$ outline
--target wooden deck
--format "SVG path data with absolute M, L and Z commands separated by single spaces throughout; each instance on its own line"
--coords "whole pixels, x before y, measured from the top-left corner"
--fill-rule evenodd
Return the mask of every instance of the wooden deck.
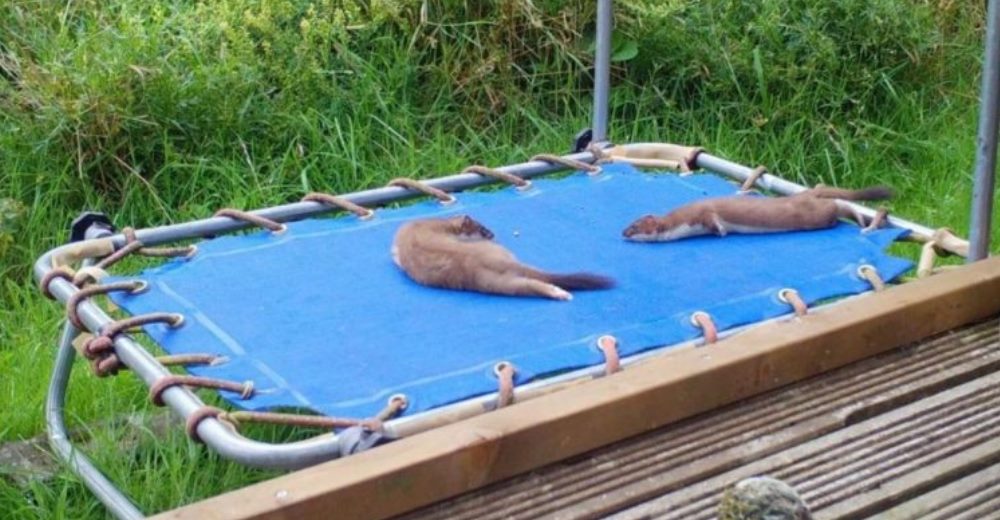
M 792 484 L 811 506 L 816 518 L 985 518 L 1000 514 L 1000 318 L 992 318 L 687 420 L 451 499 L 406 515 L 405 520 L 529 518 L 705 519 L 712 518 L 724 488 L 748 476 L 767 474 Z

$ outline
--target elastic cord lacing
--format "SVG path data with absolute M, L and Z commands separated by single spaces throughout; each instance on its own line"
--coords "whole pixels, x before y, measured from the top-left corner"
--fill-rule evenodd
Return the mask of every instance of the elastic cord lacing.
M 473 173 L 505 182 L 511 184 L 520 190 L 528 190 L 531 186 L 531 182 L 516 175 L 512 174 L 496 169 L 480 165 L 472 165 L 464 169 L 462 173 Z
M 225 208 L 218 211 L 213 215 L 216 217 L 226 217 L 238 221 L 244 222 L 267 229 L 273 233 L 278 234 L 285 232 L 287 228 L 286 225 L 262 216 L 241 210 L 230 208 Z
M 514 376 L 516 371 L 514 365 L 508 362 L 504 361 L 497 364 L 494 368 L 494 373 L 498 379 L 498 392 L 496 404 L 496 408 L 501 408 L 510 405 L 514 399 Z
M 586 172 L 591 175 L 595 175 L 601 172 L 601 168 L 595 165 L 580 161 L 552 154 L 539 154 L 531 157 L 530 161 L 539 161 L 551 164 L 560 165 L 570 169 L 582 171 Z
M 718 338 L 717 329 L 709 314 L 703 311 L 697 311 L 691 315 L 691 323 L 702 330 L 705 343 L 710 344 L 717 342 Z
M 610 375 L 621 370 L 619 353 L 617 347 L 617 339 L 613 336 L 609 335 L 605 335 L 598 338 L 597 343 L 598 348 L 604 356 L 605 360 L 605 375 Z
M 359 205 L 345 198 L 325 193 L 314 192 L 307 195 L 301 200 L 305 202 L 315 202 L 329 206 L 333 206 L 352 213 L 362 220 L 367 220 L 373 218 L 375 214 L 374 210 Z

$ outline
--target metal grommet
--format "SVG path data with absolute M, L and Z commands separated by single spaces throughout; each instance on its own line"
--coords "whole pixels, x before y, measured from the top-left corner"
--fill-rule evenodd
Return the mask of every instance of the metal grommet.
M 878 292 L 885 289 L 885 283 L 879 275 L 876 268 L 869 264 L 861 264 L 856 271 L 857 275 L 863 280 L 869 283 L 874 291 Z
M 700 317 L 710 318 L 707 312 L 701 311 L 695 311 L 690 318 L 690 322 L 692 325 L 700 328 L 700 323 L 698 319 Z
M 702 330 L 705 343 L 710 344 L 717 342 L 718 338 L 718 334 L 716 326 L 708 313 L 704 311 L 697 311 L 691 314 L 690 321 L 692 325 Z
M 777 296 L 780 301 L 793 307 L 796 316 L 801 317 L 806 315 L 809 309 L 797 291 L 790 288 L 784 288 L 779 291 Z
M 271 232 L 276 235 L 279 235 L 285 233 L 288 229 L 288 228 L 287 224 L 283 223 L 279 223 L 279 227 Z
M 524 179 L 524 184 L 514 186 L 515 190 L 523 192 L 532 189 L 533 187 L 532 181 L 528 180 L 529 179 Z
M 144 280 L 138 279 L 132 282 L 136 285 L 133 289 L 129 291 L 131 295 L 132 294 L 139 294 L 145 292 L 149 289 L 149 283 Z
M 255 392 L 254 384 L 253 380 L 246 380 L 243 384 L 243 388 L 240 394 L 241 400 L 246 400 L 254 396 Z
M 184 315 L 177 313 L 173 313 L 171 317 L 171 321 L 169 325 L 172 328 L 178 328 L 184 325 L 185 321 Z
M 513 368 L 512 364 L 506 361 L 502 361 L 493 366 L 493 371 L 494 375 L 501 378 L 501 372 L 508 368 Z
M 603 173 L 603 169 L 601 166 L 597 165 L 593 165 L 593 168 L 591 169 L 584 170 L 588 176 L 595 176 L 599 175 Z
M 406 395 L 401 393 L 397 393 L 389 397 L 387 401 L 387 405 L 391 406 L 395 403 L 400 403 L 398 409 L 400 411 L 404 410 L 408 407 L 409 403 L 409 399 Z
M 497 377 L 498 383 L 497 400 L 495 406 L 498 409 L 512 404 L 514 400 L 514 387 L 515 383 L 514 378 L 516 371 L 512 363 L 505 361 L 501 361 L 494 366 L 494 373 Z
M 182 257 L 186 260 L 193 258 L 198 252 L 198 246 L 194 244 L 192 244 L 187 246 L 189 250 L 187 254 Z

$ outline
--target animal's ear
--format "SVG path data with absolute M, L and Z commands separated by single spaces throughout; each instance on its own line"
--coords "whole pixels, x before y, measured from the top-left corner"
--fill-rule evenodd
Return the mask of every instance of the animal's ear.
M 468 215 L 462 215 L 461 218 L 461 224 L 466 227 L 469 227 L 477 225 L 478 223 Z

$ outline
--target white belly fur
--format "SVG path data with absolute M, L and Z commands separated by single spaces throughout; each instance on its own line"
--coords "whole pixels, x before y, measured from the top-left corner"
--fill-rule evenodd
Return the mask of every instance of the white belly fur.
M 719 218 L 719 224 L 728 232 L 747 234 L 772 233 L 790 231 L 791 229 L 754 226 L 745 225 L 730 223 Z
M 682 224 L 672 229 L 662 232 L 657 235 L 658 240 L 663 241 L 668 241 L 703 235 L 710 233 L 708 229 L 701 225 L 696 225 Z

